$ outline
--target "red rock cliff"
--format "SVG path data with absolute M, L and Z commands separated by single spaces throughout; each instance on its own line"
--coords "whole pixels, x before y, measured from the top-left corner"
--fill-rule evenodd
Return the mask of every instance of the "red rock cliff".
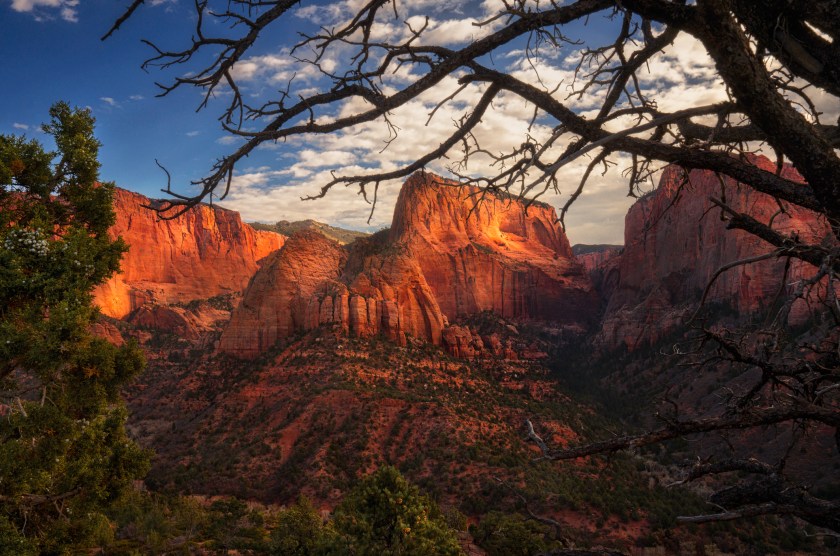
M 442 332 L 451 320 L 487 310 L 508 317 L 544 319 L 582 327 L 593 319 L 598 299 L 582 266 L 575 261 L 565 235 L 557 225 L 553 209 L 546 206 L 532 207 L 526 216 L 520 201 L 501 199 L 489 195 L 475 208 L 476 189 L 458 188 L 431 174 L 417 173 L 406 182 L 398 200 L 391 230 L 360 239 L 343 250 L 338 244 L 314 232 L 298 233 L 258 272 L 220 340 L 219 350 L 243 357 L 254 357 L 285 336 L 333 322 L 348 333 L 364 336 L 381 333 L 402 344 L 408 335 L 438 344 L 447 343 Z
M 583 265 L 587 272 L 596 272 L 605 266 L 608 261 L 621 254 L 623 250 L 623 245 L 576 245 L 573 250 L 578 261 Z
M 148 301 L 166 304 L 211 297 L 219 294 L 242 291 L 259 266 L 257 262 L 282 246 L 285 237 L 272 232 L 257 231 L 242 221 L 238 213 L 217 207 L 202 205 L 172 220 L 160 220 L 154 211 L 142 207 L 154 203 L 145 197 L 129 191 L 118 189 L 115 196 L 115 208 L 117 220 L 110 232 L 113 237 L 120 236 L 131 246 L 121 263 L 122 271 L 94 292 L 95 300 L 105 315 L 121 318 Z
M 482 197 L 479 189 L 462 186 L 430 174 L 416 173 L 404 185 L 396 205 L 391 234 L 392 241 L 406 245 L 418 262 L 443 313 L 452 320 L 484 311 L 492 311 L 504 317 L 534 318 L 566 323 L 587 323 L 594 315 L 595 295 L 584 269 L 575 259 L 566 236 L 559 225 L 553 207 L 540 203 L 532 205 L 526 213 L 520 201 L 487 194 Z
M 639 345 L 653 342 L 679 325 L 688 311 L 692 311 L 714 273 L 725 264 L 771 251 L 771 246 L 754 236 L 740 230 L 728 230 L 708 198 L 722 196 L 721 183 L 713 173 L 697 170 L 689 172 L 687 182 L 684 169 L 672 165 L 663 172 L 658 189 L 632 206 L 626 217 L 624 252 L 617 258 L 618 282 L 611 295 L 598 340 L 601 346 L 611 350 L 622 346 L 632 349 Z M 780 289 L 785 260 L 768 260 L 731 269 L 718 278 L 709 293 L 709 301 L 725 304 L 742 316 L 754 314 L 772 301 Z M 727 178 L 724 182 L 725 198 L 730 206 L 766 223 L 780 209 L 774 199 Z M 815 213 L 793 206 L 784 214 L 778 214 L 773 220 L 773 229 L 788 234 L 795 231 L 805 241 L 818 243 L 830 233 L 826 223 Z M 754 157 L 752 162 L 766 171 L 775 171 L 775 165 L 763 157 Z M 792 168 L 786 165 L 782 174 L 790 180 L 802 182 L 802 177 Z M 806 268 L 801 264 L 792 269 L 787 282 L 795 280 Z
M 338 244 L 313 231 L 304 231 L 293 235 L 281 250 L 274 253 L 265 261 L 262 269 L 254 276 L 240 304 L 235 310 L 219 344 L 222 351 L 233 352 L 244 357 L 253 357 L 265 351 L 281 339 L 308 328 L 307 318 L 310 302 L 317 298 L 319 287 L 337 283 L 341 266 L 346 256 Z

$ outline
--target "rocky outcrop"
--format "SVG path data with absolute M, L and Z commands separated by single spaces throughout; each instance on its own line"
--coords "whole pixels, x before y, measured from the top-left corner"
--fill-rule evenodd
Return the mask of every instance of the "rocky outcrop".
M 164 306 L 152 304 L 145 304 L 134 311 L 125 319 L 131 324 L 140 329 L 163 331 L 173 334 L 180 338 L 191 340 L 199 340 L 204 333 L 214 328 L 221 321 L 225 321 L 231 314 L 227 311 L 217 309 L 203 302 L 194 308 L 190 308 L 175 306 Z
M 451 320 L 489 310 L 507 318 L 533 318 L 565 323 L 593 323 L 596 296 L 584 268 L 575 260 L 568 241 L 557 220 L 554 209 L 542 203 L 534 203 L 527 210 L 519 200 L 496 196 L 424 173 L 416 173 L 404 185 L 396 205 L 391 234 L 392 242 L 405 245 L 414 255 L 443 313 Z
M 408 336 L 447 346 L 454 354 L 469 351 L 457 341 L 458 331 L 447 331 L 448 322 L 489 310 L 506 317 L 550 320 L 579 327 L 593 319 L 598 299 L 583 267 L 574 260 L 567 239 L 557 224 L 553 209 L 543 205 L 531 207 L 526 215 L 521 201 L 488 195 L 477 205 L 479 190 L 459 187 L 436 176 L 418 172 L 405 183 L 397 203 L 392 229 L 356 241 L 346 248 L 314 231 L 302 231 L 290 238 L 282 250 L 270 258 L 254 278 L 220 340 L 219 350 L 241 357 L 255 357 L 281 339 L 328 323 L 358 337 L 381 334 L 403 345 Z
M 679 167 L 671 166 L 664 171 L 658 188 L 631 207 L 625 222 L 625 248 L 620 256 L 605 263 L 601 267 L 606 276 L 612 271 L 613 284 L 597 344 L 609 350 L 624 347 L 631 350 L 641 345 L 652 343 L 682 324 L 687 313 L 693 310 L 714 273 L 723 265 L 769 252 L 772 248 L 757 237 L 740 230 L 727 230 L 718 210 L 714 209 L 709 197 L 721 197 L 736 210 L 747 213 L 762 222 L 773 222 L 774 229 L 785 234 L 798 234 L 803 241 L 819 243 L 830 234 L 824 220 L 814 213 L 794 206 L 781 213 L 777 202 L 772 198 L 727 178 L 721 183 L 714 173 L 696 170 L 687 174 Z M 742 318 L 755 314 L 772 303 L 783 284 L 785 260 L 773 259 L 733 268 L 718 277 L 709 292 L 707 300 Z M 794 264 L 786 277 L 789 284 L 807 271 L 806 265 Z M 752 162 L 766 171 L 775 171 L 775 165 L 763 157 L 753 157 Z M 784 166 L 783 177 L 802 183 L 802 178 L 791 166 Z M 791 319 L 802 315 L 802 310 L 792 312 Z
M 483 335 L 474 327 L 469 326 L 453 325 L 443 330 L 442 346 L 453 356 L 466 359 L 481 358 L 501 358 L 509 361 L 522 360 L 535 360 L 548 357 L 547 353 L 541 350 L 539 346 L 533 343 L 517 342 L 511 337 L 504 338 L 497 332 Z
M 103 339 L 116 346 L 120 346 L 124 344 L 125 340 L 117 326 L 103 318 L 100 319 L 92 323 L 89 328 L 90 332 L 95 336 Z
M 259 266 L 259 261 L 282 246 L 285 237 L 272 232 L 255 230 L 243 222 L 238 213 L 213 206 L 201 205 L 172 220 L 161 220 L 155 212 L 146 208 L 156 202 L 139 194 L 119 189 L 115 193 L 116 222 L 109 232 L 114 237 L 121 236 L 130 246 L 121 263 L 121 272 L 94 291 L 95 302 L 105 315 L 121 319 L 145 303 L 174 304 L 243 290 Z
M 335 325 L 347 333 L 364 337 L 380 333 L 402 345 L 406 342 L 406 334 L 439 343 L 441 331 L 446 322 L 416 263 L 404 250 L 392 249 L 388 252 L 385 234 L 359 240 L 347 251 L 337 243 L 316 231 L 306 230 L 291 236 L 282 250 L 271 256 L 256 275 L 220 340 L 219 350 L 247 358 L 257 356 L 283 338 L 324 325 Z
M 254 357 L 265 351 L 282 338 L 290 336 L 296 332 L 309 329 L 312 322 L 319 322 L 323 314 L 324 322 L 341 319 L 346 297 L 346 287 L 338 281 L 341 267 L 347 256 L 337 243 L 314 231 L 302 231 L 288 239 L 283 249 L 270 255 L 249 285 L 240 304 L 234 311 L 220 341 L 219 350 L 245 357 Z
M 393 243 L 386 230 L 371 238 L 357 241 L 350 250 L 350 258 L 343 278 L 350 284 L 350 290 L 362 299 L 354 303 L 361 308 L 363 299 L 368 308 L 367 319 L 359 317 L 360 328 L 351 327 L 350 332 L 363 336 L 380 333 L 402 345 L 406 342 L 406 335 L 427 340 L 436 344 L 440 343 L 442 329 L 449 323 L 442 312 L 435 294 L 429 286 L 423 271 L 414 255 L 405 244 Z
M 602 244 L 592 245 L 578 244 L 573 247 L 573 252 L 577 259 L 590 274 L 597 271 L 605 266 L 608 261 L 621 254 L 623 250 L 623 245 L 616 245 Z

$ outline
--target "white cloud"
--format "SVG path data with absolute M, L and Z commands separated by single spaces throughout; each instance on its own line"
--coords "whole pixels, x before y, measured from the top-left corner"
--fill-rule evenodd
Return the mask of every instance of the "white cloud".
M 195 131 L 190 131 L 185 134 L 188 137 L 194 137 L 200 134 L 200 131 L 194 130 Z
M 12 0 L 11 8 L 17 12 L 32 13 L 38 21 L 51 18 L 48 14 L 52 12 L 57 11 L 62 19 L 69 22 L 78 22 L 78 14 L 77 10 L 80 0 Z
M 65 7 L 61 8 L 60 13 L 63 20 L 70 22 L 74 22 L 72 23 L 78 22 L 78 18 L 76 10 L 74 8 L 65 6 Z
M 136 101 L 144 100 L 145 97 L 142 95 L 137 94 L 135 95 L 131 95 L 129 96 L 129 100 Z
M 299 165 L 305 168 L 338 167 L 346 167 L 351 165 L 356 162 L 356 156 L 352 152 L 336 150 L 326 151 L 317 151 L 310 149 L 306 149 L 298 152 Z
M 19 129 L 25 131 L 30 130 L 30 126 L 28 124 L 18 123 L 16 122 L 12 124 L 15 129 Z
M 455 130 L 455 123 L 471 111 L 485 89 L 471 85 L 437 109 L 433 119 L 426 121 L 436 105 L 458 89 L 457 74 L 387 115 L 392 128 L 382 120 L 364 123 L 330 134 L 295 137 L 280 145 L 267 144 L 260 150 L 282 152 L 273 168 L 239 169 L 224 205 L 242 212 L 244 219 L 270 222 L 310 218 L 357 229 L 376 229 L 388 225 L 402 180 L 381 184 L 376 212 L 368 225 L 370 206 L 358 193 L 358 187 L 337 186 L 322 199 L 304 202 L 299 198 L 314 195 L 335 175 L 363 175 L 397 170 L 436 148 Z M 726 94 L 711 60 L 697 40 L 683 35 L 638 72 L 639 82 L 660 110 L 679 110 L 726 100 Z M 615 163 L 604 175 L 596 170 L 566 218 L 567 232 L 573 243 L 623 243 L 624 215 L 635 200 L 627 195 L 627 156 L 613 156 Z M 530 55 L 523 50 L 500 50 L 489 63 L 529 83 L 554 92 L 555 98 L 585 117 L 594 117 L 607 92 L 607 84 L 593 86 L 580 98 L 568 95 L 583 85 L 575 76 L 580 50 L 546 48 Z M 394 43 L 407 38 L 410 31 L 403 21 L 408 20 L 415 29 L 424 23 L 414 16 L 421 12 L 429 14 L 428 36 L 420 42 L 455 45 L 490 31 L 473 24 L 503 8 L 502 0 L 483 0 L 480 5 L 436 0 L 419 0 L 400 4 L 400 20 L 394 20 L 392 10 L 384 11 L 378 33 Z M 510 93 L 498 95 L 474 134 L 485 151 L 498 155 L 520 146 L 527 137 L 541 143 L 550 136 L 557 122 L 542 116 L 529 128 L 534 108 Z M 252 94 L 276 93 L 277 85 L 296 75 L 292 94 L 313 95 L 323 85 L 316 67 L 291 59 L 287 50 L 245 59 L 234 67 L 234 74 Z M 369 0 L 346 0 L 323 5 L 300 8 L 295 15 L 328 27 L 340 25 L 352 11 Z M 558 171 L 558 191 L 550 190 L 539 198 L 560 210 L 577 186 L 590 157 L 584 156 Z M 404 64 L 396 73 L 387 75 L 379 85 L 384 94 L 391 94 L 416 80 L 425 68 Z M 353 97 L 327 111 L 314 114 L 320 124 L 370 109 L 366 101 Z M 476 155 L 459 172 L 473 176 L 491 176 L 501 170 L 488 155 Z M 447 158 L 430 163 L 427 169 L 447 176 L 449 166 L 462 157 L 460 146 L 454 147 Z M 347 51 L 328 51 L 323 67 L 331 71 L 339 60 L 348 60 Z M 835 97 L 818 98 L 829 119 L 838 117 Z M 565 138 L 546 153 L 558 157 L 573 138 Z M 630 119 L 615 119 L 607 128 L 616 131 L 634 124 Z M 216 142 L 227 145 L 235 145 L 242 139 L 227 135 Z M 471 17 L 457 17 L 452 8 L 467 10 Z M 396 139 L 389 133 L 395 128 L 399 130 Z M 649 131 L 637 135 L 645 138 Z
M 243 140 L 241 137 L 233 135 L 225 135 L 218 138 L 215 142 L 222 145 L 232 145 L 240 142 Z
M 398 137 L 383 150 L 389 135 L 389 128 L 381 121 L 368 122 L 333 134 L 294 139 L 290 143 L 298 149 L 281 158 L 274 170 L 260 169 L 235 176 L 229 197 L 222 202 L 225 206 L 240 211 L 246 220 L 271 222 L 282 219 L 294 220 L 310 218 L 356 229 L 377 229 L 389 225 L 402 179 L 381 185 L 374 218 L 367 224 L 371 206 L 358 194 L 358 186 L 337 186 L 321 199 L 303 202 L 300 198 L 317 194 L 320 187 L 332 179 L 331 170 L 338 175 L 369 174 L 396 170 L 435 149 L 455 128 L 455 122 L 471 111 L 483 91 L 479 86 L 468 87 L 458 97 L 440 107 L 429 122 L 427 117 L 437 104 L 459 87 L 456 78 L 446 78 L 433 90 L 427 92 L 389 115 L 390 122 L 399 129 Z M 571 211 L 567 222 L 570 238 L 575 242 L 598 243 L 621 243 L 623 239 L 623 218 L 632 200 L 626 197 L 626 185 L 619 168 L 614 168 L 605 176 L 596 176 Z M 533 109 L 520 99 L 510 94 L 501 94 L 484 116 L 476 134 L 483 148 L 492 153 L 502 153 L 520 144 L 529 132 L 528 125 Z M 560 194 L 551 192 L 540 199 L 559 208 L 576 187 L 588 159 L 584 157 L 559 172 Z M 474 176 L 490 176 L 500 171 L 488 156 L 472 157 L 468 168 L 458 170 Z M 366 102 L 352 98 L 342 104 L 336 115 L 322 117 L 324 121 L 355 113 L 365 108 Z M 427 169 L 448 176 L 447 164 L 460 158 L 460 148 L 454 148 L 447 159 L 430 163 Z M 538 123 L 530 129 L 531 136 L 544 141 L 551 133 L 551 128 Z M 228 137 L 230 143 L 236 142 L 236 137 Z
M 286 49 L 277 53 L 250 57 L 246 58 L 235 64 L 231 71 L 232 77 L 238 82 L 257 82 L 264 84 L 278 85 L 287 82 L 294 77 L 296 81 L 305 81 L 320 78 L 321 74 L 317 67 L 311 64 L 299 61 L 291 57 L 290 52 Z M 324 71 L 331 71 L 336 68 L 337 63 L 335 59 L 330 57 L 326 57 L 319 62 Z
M 380 190 L 379 205 L 370 224 L 366 223 L 371 208 L 358 193 L 358 188 L 338 187 L 323 198 L 310 201 L 302 201 L 301 197 L 318 194 L 317 184 L 326 183 L 331 178 L 328 170 L 309 175 L 304 181 L 293 177 L 285 170 L 235 175 L 229 196 L 221 202 L 223 206 L 237 210 L 249 221 L 275 222 L 279 220 L 300 220 L 309 218 L 348 228 L 373 230 L 390 225 L 391 214 L 399 189 L 398 184 L 390 184 Z M 363 171 L 361 167 L 355 167 L 355 171 Z
M 101 102 L 102 101 L 106 104 L 112 107 L 114 107 L 118 106 L 118 103 L 114 98 L 110 97 L 100 97 Z

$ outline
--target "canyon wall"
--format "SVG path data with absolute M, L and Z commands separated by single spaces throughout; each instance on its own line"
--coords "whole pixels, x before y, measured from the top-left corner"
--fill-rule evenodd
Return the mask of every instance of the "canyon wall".
M 479 190 L 455 185 L 429 173 L 415 173 L 404 185 L 397 203 L 391 229 L 356 241 L 344 250 L 335 242 L 315 232 L 299 232 L 259 270 L 219 341 L 219 350 L 241 357 L 256 357 L 279 339 L 326 324 L 334 323 L 350 334 L 366 336 L 380 333 L 402 345 L 409 336 L 448 346 L 443 332 L 450 322 L 488 310 L 505 317 L 551 320 L 582 331 L 594 321 L 598 299 L 584 268 L 575 260 L 564 233 L 556 223 L 554 209 L 544 205 L 531 207 L 526 214 L 520 201 L 486 194 L 478 205 Z
M 442 345 L 455 354 L 508 353 L 501 344 L 452 325 L 486 310 L 507 319 L 546 320 L 572 331 L 595 333 L 595 346 L 605 351 L 650 345 L 682 326 L 717 269 L 726 264 L 770 252 L 770 245 L 740 230 L 728 230 L 709 197 L 723 197 L 730 206 L 810 243 L 820 243 L 830 232 L 825 222 L 811 212 L 794 206 L 781 213 L 775 200 L 729 179 L 719 180 L 713 173 L 667 167 L 656 190 L 632 206 L 625 221 L 625 246 L 578 246 L 574 255 L 551 207 L 537 202 L 526 210 L 520 200 L 486 193 L 420 171 L 408 179 L 400 192 L 391 228 L 344 246 L 314 230 L 302 230 L 286 242 L 284 236 L 245 225 L 236 212 L 203 205 L 172 220 L 160 220 L 154 212 L 142 207 L 154 202 L 133 192 L 117 190 L 115 206 L 118 218 L 110 233 L 123 237 L 132 247 L 122 262 L 123 271 L 96 291 L 96 301 L 108 316 L 123 318 L 134 311 L 134 324 L 155 328 L 163 322 L 177 331 L 203 328 L 182 314 L 152 309 L 247 289 L 222 334 L 217 349 L 241 357 L 256 357 L 284 338 L 327 324 L 361 337 L 381 334 L 403 346 L 409 336 Z M 717 278 L 707 299 L 737 321 L 766 310 L 782 288 L 785 260 L 773 259 L 733 268 Z M 788 285 L 810 270 L 804 264 L 792 264 L 787 277 Z M 799 303 L 789 317 L 794 324 L 805 320 L 805 303 Z M 768 172 L 776 168 L 767 158 L 753 157 L 752 162 Z M 787 166 L 781 171 L 786 178 L 801 182 L 798 172 Z
M 146 303 L 170 304 L 186 302 L 222 294 L 242 291 L 259 266 L 259 261 L 283 245 L 284 236 L 272 232 L 255 230 L 243 222 L 237 212 L 213 206 L 201 205 L 171 220 L 161 220 L 155 211 L 144 208 L 156 202 L 136 193 L 118 189 L 115 195 L 116 222 L 109 232 L 114 237 L 121 236 L 130 246 L 121 263 L 121 272 L 94 291 L 94 301 L 106 316 L 121 318 Z
M 595 295 L 584 268 L 577 262 L 553 208 L 542 203 L 535 203 L 526 210 L 521 201 L 493 195 L 427 174 L 415 173 L 403 186 L 395 210 L 391 232 L 391 242 L 407 246 L 417 261 L 443 313 L 451 320 L 489 310 L 507 318 L 533 318 L 569 324 L 589 324 L 594 322 Z
M 586 245 L 580 244 L 573 247 L 573 251 L 578 261 L 583 265 L 587 272 L 591 273 L 604 267 L 609 260 L 620 255 L 623 250 L 623 245 L 610 245 L 606 244 L 596 245 Z
M 713 172 L 695 170 L 687 173 L 676 165 L 665 169 L 657 189 L 634 204 L 625 218 L 625 247 L 621 255 L 603 263 L 598 270 L 612 282 L 603 322 L 596 343 L 608 349 L 626 348 L 631 349 L 654 342 L 683 323 L 686 316 L 695 309 L 704 289 L 718 269 L 723 265 L 770 252 L 772 247 L 759 238 L 740 230 L 728 230 L 719 210 L 713 207 L 710 197 L 723 198 L 733 208 L 766 223 L 772 220 L 774 229 L 785 234 L 797 234 L 803 241 L 819 244 L 830 232 L 826 222 L 813 212 L 792 205 L 780 214 L 778 204 L 773 198 L 727 178 L 721 182 Z M 719 276 L 709 291 L 708 302 L 719 304 L 742 319 L 757 314 L 773 302 L 783 284 L 785 259 L 772 259 L 733 268 Z M 787 283 L 794 282 L 810 268 L 803 264 L 793 264 L 787 276 Z M 764 157 L 753 157 L 751 163 L 773 173 L 776 166 Z M 782 171 L 783 177 L 800 183 L 804 180 L 791 166 L 785 166 Z M 798 306 L 791 316 L 793 320 L 804 317 L 804 306 Z

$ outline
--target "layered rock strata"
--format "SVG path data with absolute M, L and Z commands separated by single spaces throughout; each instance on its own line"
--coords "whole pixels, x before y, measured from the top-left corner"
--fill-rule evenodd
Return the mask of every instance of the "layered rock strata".
M 406 246 L 417 261 L 443 313 L 451 320 L 489 310 L 507 318 L 533 318 L 571 324 L 591 323 L 595 295 L 584 269 L 575 258 L 553 208 L 543 203 L 535 203 L 526 209 L 520 200 L 500 197 L 425 174 L 415 174 L 403 186 L 396 207 L 391 230 L 391 242 Z
M 608 261 L 621 254 L 623 250 L 623 245 L 611 245 L 607 244 L 593 245 L 586 245 L 581 244 L 573 246 L 573 252 L 578 260 L 589 273 L 595 272 L 604 267 Z
M 450 321 L 489 310 L 505 317 L 545 319 L 581 329 L 592 322 L 598 299 L 584 269 L 576 260 L 550 206 L 532 206 L 526 214 L 522 202 L 481 193 L 478 189 L 460 187 L 431 174 L 417 173 L 406 182 L 399 196 L 391 229 L 359 240 L 345 248 L 315 232 L 305 231 L 292 236 L 281 251 L 271 257 L 256 275 L 221 338 L 219 350 L 241 357 L 255 357 L 282 338 L 329 323 L 357 336 L 381 334 L 403 345 L 409 335 L 459 351 L 457 334 L 443 332 Z
M 213 206 L 201 205 L 171 220 L 161 220 L 156 212 L 147 208 L 154 205 L 154 201 L 136 193 L 118 189 L 115 196 L 116 222 L 109 232 L 114 237 L 120 236 L 131 246 L 121 262 L 121 272 L 94 291 L 94 300 L 105 315 L 120 319 L 146 303 L 173 304 L 242 291 L 259 266 L 259 261 L 283 245 L 284 236 L 272 232 L 255 230 L 243 222 L 237 212 Z

